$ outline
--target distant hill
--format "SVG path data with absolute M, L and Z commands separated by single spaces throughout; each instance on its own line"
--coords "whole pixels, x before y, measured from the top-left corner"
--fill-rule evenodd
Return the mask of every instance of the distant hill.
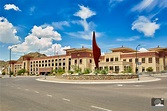
M 25 56 L 32 56 L 34 58 L 47 57 L 45 54 L 42 54 L 38 52 L 32 52 L 24 55 Z M 16 61 L 20 62 L 23 61 L 23 56 L 22 56 Z
M 8 62 L 1 60 L 0 61 L 0 70 L 3 66 L 4 68 L 8 63 Z

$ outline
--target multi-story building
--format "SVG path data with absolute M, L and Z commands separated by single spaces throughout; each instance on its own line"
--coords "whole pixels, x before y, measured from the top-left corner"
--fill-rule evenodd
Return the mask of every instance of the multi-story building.
M 138 72 L 145 72 L 148 67 L 152 67 L 154 72 L 159 72 L 165 70 L 167 70 L 167 48 L 163 48 L 159 47 L 150 49 L 148 51 L 144 52 L 139 52 L 133 49 L 124 47 L 122 46 L 123 47 L 115 48 L 111 49 L 111 52 L 106 53 L 100 57 L 99 63 L 100 69 L 104 69 L 106 68 L 108 69 L 110 73 L 117 72 L 121 72 L 131 67 L 133 72 L 135 72 L 137 67 Z M 82 71 L 86 68 L 93 70 L 95 69 L 94 61 L 93 57 L 92 50 L 87 48 L 83 48 L 75 49 L 77 48 L 74 48 L 70 49 L 66 49 L 66 54 L 62 55 L 48 56 L 44 57 L 34 58 L 31 56 L 26 56 L 28 55 L 23 56 L 23 60 L 21 62 L 15 61 L 11 61 L 10 64 L 10 70 L 16 74 L 18 70 L 23 69 L 27 70 L 30 74 L 43 74 L 47 72 L 48 73 L 52 72 L 52 70 L 60 68 L 64 69 L 66 73 L 71 70 L 73 70 L 71 66 L 75 66 L 80 67 Z

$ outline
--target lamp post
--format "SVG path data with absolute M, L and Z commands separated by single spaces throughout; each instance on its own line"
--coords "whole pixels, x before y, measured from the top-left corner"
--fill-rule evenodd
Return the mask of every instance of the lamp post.
M 9 50 L 9 66 L 10 64 L 9 71 L 9 77 L 11 77 L 11 52 L 13 48 L 17 48 L 17 46 L 12 46 L 14 47 L 10 47 Z
M 136 47 L 136 60 L 135 58 L 136 65 L 136 69 L 135 67 L 136 71 L 136 74 L 138 74 L 138 70 L 137 65 L 138 64 L 137 57 L 137 49 L 140 45 L 141 47 L 141 44 L 138 44 Z M 141 80 L 139 78 L 139 74 L 138 76 L 138 80 Z

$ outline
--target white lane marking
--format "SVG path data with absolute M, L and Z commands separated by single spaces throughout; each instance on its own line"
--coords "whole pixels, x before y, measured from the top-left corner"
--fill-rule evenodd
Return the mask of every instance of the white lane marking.
M 70 99 L 62 98 L 64 101 L 72 101 Z
M 93 108 L 102 110 L 107 111 L 113 111 L 105 108 L 104 108 L 96 106 L 90 106 Z
M 22 89 L 19 87 L 17 87 L 17 89 Z
M 29 89 L 24 89 L 27 91 L 29 91 Z
M 122 84 L 118 84 L 117 86 L 122 87 L 123 85 Z
M 47 94 L 48 97 L 54 97 L 51 95 Z
M 142 86 L 144 85 L 132 85 L 138 87 Z
M 38 91 L 34 91 L 36 93 L 40 93 Z

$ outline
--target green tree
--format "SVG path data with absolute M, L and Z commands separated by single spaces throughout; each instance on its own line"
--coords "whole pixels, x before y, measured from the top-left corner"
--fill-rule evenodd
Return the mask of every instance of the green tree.
M 153 72 L 153 68 L 151 67 L 149 67 L 145 70 L 148 72 Z
M 20 75 L 24 75 L 25 72 L 26 74 L 26 70 L 24 69 L 22 69 L 17 72 L 19 76 Z

